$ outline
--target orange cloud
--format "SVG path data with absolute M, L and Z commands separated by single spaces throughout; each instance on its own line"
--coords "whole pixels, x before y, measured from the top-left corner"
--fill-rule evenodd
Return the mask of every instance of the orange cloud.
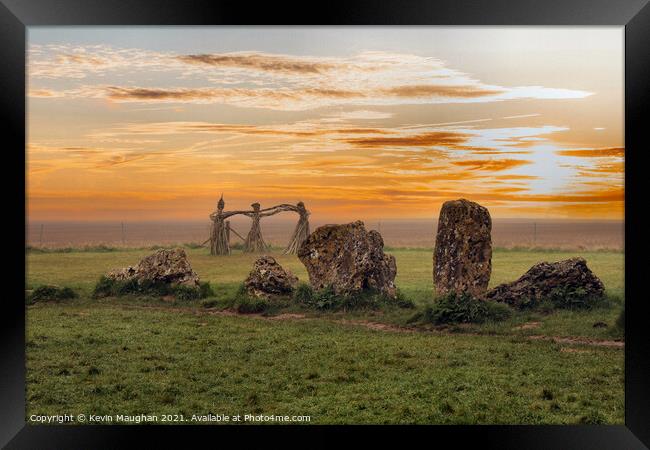
M 583 191 L 567 194 L 541 195 L 536 195 L 526 196 L 525 199 L 532 201 L 549 202 L 553 203 L 558 202 L 580 202 L 584 203 L 597 202 L 624 202 L 624 189 L 621 187 L 611 187 L 607 189 L 600 189 Z
M 29 98 L 30 97 L 39 98 L 49 98 L 62 97 L 65 95 L 64 94 L 60 92 L 47 89 L 30 89 L 28 93 Z
M 613 163 L 600 163 L 593 167 L 578 167 L 578 173 L 585 176 L 590 176 L 594 177 L 606 175 L 620 175 L 624 173 L 624 161 L 621 161 Z
M 423 85 L 421 86 L 401 86 L 373 91 L 360 89 L 354 90 L 329 87 L 307 87 L 291 89 L 277 89 L 205 88 L 186 88 L 182 89 L 162 88 L 129 87 L 109 86 L 105 88 L 106 97 L 114 100 L 125 101 L 192 101 L 229 99 L 242 97 L 256 99 L 264 98 L 274 100 L 287 100 L 300 101 L 308 98 L 337 99 L 353 99 L 376 98 L 383 96 L 392 96 L 404 98 L 430 97 L 434 96 L 450 98 L 473 98 L 498 94 L 504 91 L 489 90 L 478 87 L 467 86 Z
M 237 124 L 207 123 L 200 123 L 186 122 L 175 123 L 160 123 L 150 124 L 142 126 L 138 125 L 134 130 L 140 133 L 149 131 L 155 133 L 161 130 L 182 132 L 183 131 L 193 131 L 211 133 L 231 133 L 251 135 L 287 136 L 300 138 L 315 137 L 336 134 L 378 134 L 382 135 L 387 134 L 392 134 L 395 132 L 389 129 L 356 127 L 339 127 L 329 128 L 325 127 L 300 129 L 300 127 L 285 126 L 272 128 L 253 125 Z
M 489 160 L 475 160 L 455 161 L 451 163 L 457 166 L 466 167 L 471 170 L 490 171 L 501 171 L 510 169 L 532 163 L 532 161 L 511 159 L 501 159 L 499 160 L 491 159 Z
M 131 155 L 116 155 L 109 158 L 100 162 L 96 167 L 101 168 L 109 167 L 123 164 L 139 160 L 151 155 L 149 154 L 133 154 Z
M 567 150 L 562 150 L 555 152 L 559 155 L 565 156 L 580 157 L 594 158 L 607 157 L 624 157 L 625 153 L 625 149 L 622 147 L 612 147 L 608 148 L 583 149 Z
M 328 62 L 323 62 L 311 61 L 303 58 L 255 53 L 228 53 L 224 54 L 198 54 L 182 55 L 177 57 L 178 60 L 188 64 L 203 65 L 218 67 L 242 68 L 270 72 L 290 73 L 301 74 L 319 74 L 341 66 L 341 65 Z
M 444 97 L 467 98 L 473 98 L 501 94 L 506 90 L 500 90 L 488 89 L 477 86 L 466 85 L 462 86 L 450 85 L 405 85 L 382 89 L 382 92 L 388 95 L 392 95 L 400 97 L 428 97 L 433 96 Z
M 235 100 L 240 101 L 249 100 L 254 101 L 253 106 L 279 106 L 281 102 L 299 102 L 311 99 L 338 99 L 361 98 L 367 95 L 356 91 L 330 88 L 274 89 L 206 88 L 184 88 L 180 89 L 108 86 L 103 89 L 106 98 L 118 101 L 216 101 Z
M 514 174 L 510 175 L 501 175 L 495 176 L 492 178 L 499 180 L 504 180 L 508 181 L 513 180 L 530 180 L 539 179 L 539 177 L 538 176 L 528 175 L 519 175 Z
M 205 89 L 179 89 L 175 90 L 171 89 L 153 88 L 134 88 L 110 86 L 105 88 L 107 99 L 125 101 L 132 100 L 196 100 L 212 98 L 220 94 L 223 97 L 223 90 Z
M 106 64 L 106 61 L 104 59 L 95 57 L 85 54 L 61 54 L 63 55 L 58 55 L 56 59 L 57 63 L 71 63 L 80 64 L 95 65 L 97 66 Z
M 430 132 L 417 135 L 396 137 L 377 137 L 353 138 L 343 139 L 344 142 L 362 148 L 404 147 L 447 146 L 457 146 L 462 143 L 467 141 L 472 135 L 464 133 L 441 131 L 437 132 Z

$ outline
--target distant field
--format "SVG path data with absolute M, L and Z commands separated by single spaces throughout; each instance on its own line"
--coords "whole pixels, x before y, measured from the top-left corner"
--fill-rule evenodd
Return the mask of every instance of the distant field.
M 186 243 L 191 242 L 200 243 L 206 241 L 209 230 L 209 220 L 202 222 L 166 222 L 112 223 L 47 223 L 29 222 L 27 240 L 30 246 L 60 247 L 104 244 L 112 246 L 138 247 L 159 244 Z M 623 221 L 587 221 L 512 219 L 494 219 L 492 237 L 494 246 L 507 248 L 518 247 L 528 247 L 594 250 L 601 249 L 624 249 L 624 232 Z M 419 247 L 432 248 L 434 244 L 437 220 L 365 220 L 366 228 L 380 230 L 387 246 L 398 247 Z M 275 218 L 265 218 L 261 224 L 265 241 L 277 246 L 286 246 L 296 222 Z M 232 226 L 240 235 L 245 236 L 250 226 L 249 220 L 233 219 Z M 326 222 L 312 220 L 311 224 L 313 229 Z M 232 244 L 239 242 L 239 238 L 232 235 Z
M 135 263 L 150 250 L 123 250 L 103 252 L 27 253 L 28 289 L 48 283 L 74 287 L 82 297 L 65 303 L 38 304 L 27 308 L 27 414 L 73 413 L 124 414 L 263 414 L 310 415 L 312 423 L 624 423 L 623 348 L 613 342 L 612 327 L 620 311 L 624 285 L 622 252 L 604 251 L 557 252 L 553 251 L 498 250 L 494 252 L 492 285 L 517 278 L 535 262 L 557 260 L 581 254 L 615 299 L 613 307 L 583 312 L 521 313 L 506 322 L 430 331 L 400 332 L 413 310 L 368 311 L 329 313 L 298 311 L 278 318 L 224 314 L 218 309 L 207 309 L 199 303 L 171 303 L 161 300 L 128 299 L 92 299 L 88 296 L 97 278 L 109 269 Z M 255 256 L 238 253 L 228 257 L 211 257 L 205 249 L 187 249 L 190 261 L 201 278 L 215 287 L 217 297 L 232 295 L 251 268 Z M 420 307 L 432 299 L 431 250 L 390 249 L 398 264 L 397 286 Z M 292 270 L 302 280 L 307 280 L 305 269 L 294 256 L 275 255 L 282 265 Z M 528 339 L 532 335 L 561 340 Z M 596 322 L 606 323 L 607 327 L 593 327 Z

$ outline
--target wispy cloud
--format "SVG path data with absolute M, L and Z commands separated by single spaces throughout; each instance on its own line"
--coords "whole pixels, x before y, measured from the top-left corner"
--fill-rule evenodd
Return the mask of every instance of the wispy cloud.
M 397 86 L 384 89 L 380 92 L 388 96 L 394 96 L 404 98 L 421 98 L 434 97 L 457 98 L 475 98 L 480 97 L 493 96 L 504 93 L 506 89 L 490 89 L 482 86 L 464 85 L 457 86 L 453 85 L 419 84 L 421 85 L 409 85 Z
M 531 163 L 533 161 L 513 159 L 487 159 L 485 160 L 472 160 L 456 161 L 451 164 L 458 166 L 465 167 L 470 170 L 476 170 L 496 172 L 507 170 Z
M 579 149 L 575 149 L 561 150 L 557 151 L 557 155 L 588 158 L 618 157 L 622 158 L 625 154 L 625 149 L 621 147 L 609 147 L 607 148 Z
M 448 67 L 436 58 L 378 52 L 366 52 L 350 57 L 325 57 L 293 56 L 258 52 L 197 54 L 178 54 L 146 51 L 141 49 L 85 48 L 55 47 L 49 48 L 36 47 L 32 51 L 29 67 L 30 80 L 37 85 L 39 81 L 55 78 L 83 79 L 84 84 L 58 92 L 52 96 L 104 98 L 118 102 L 210 103 L 277 110 L 300 111 L 329 106 L 358 106 L 414 104 L 435 104 L 502 101 L 531 98 L 544 99 L 582 98 L 591 94 L 585 91 L 535 86 L 496 86 L 483 83 L 466 74 Z M 121 74 L 166 73 L 184 80 L 191 80 L 198 88 L 146 85 L 104 85 L 102 76 L 117 71 Z M 47 98 L 37 94 L 43 87 L 35 86 L 34 97 Z
M 345 69 L 345 64 L 323 61 L 317 59 L 313 59 L 294 57 L 283 55 L 272 55 L 260 53 L 224 53 L 220 54 L 193 54 L 176 56 L 177 60 L 190 64 L 220 68 L 236 68 L 260 71 L 265 72 L 274 72 L 294 74 L 319 74 L 336 69 Z
M 360 110 L 356 110 L 352 111 L 346 111 L 330 114 L 321 120 L 331 122 L 338 121 L 361 120 L 375 120 L 388 119 L 393 117 L 395 115 L 393 113 L 382 111 Z
M 343 140 L 347 143 L 357 147 L 366 148 L 407 147 L 423 147 L 438 146 L 457 147 L 468 140 L 471 135 L 465 133 L 445 131 L 431 131 L 433 132 L 393 137 L 378 137 L 348 138 Z
M 37 98 L 50 98 L 65 97 L 66 93 L 62 91 L 57 91 L 49 89 L 30 89 L 28 92 L 28 97 Z

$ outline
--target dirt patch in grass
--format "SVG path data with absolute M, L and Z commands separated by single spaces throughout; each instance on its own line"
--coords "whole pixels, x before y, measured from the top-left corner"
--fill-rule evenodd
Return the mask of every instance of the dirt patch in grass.
M 533 329 L 537 328 L 541 326 L 541 322 L 537 322 L 535 321 L 533 322 L 528 322 L 521 325 L 513 328 L 513 330 L 522 330 Z
M 362 320 L 357 320 L 341 319 L 339 320 L 333 320 L 333 322 L 348 325 L 362 326 L 369 329 L 373 330 L 384 331 L 407 333 L 411 333 L 417 331 L 412 328 L 406 328 L 388 324 L 384 323 L 374 322 Z
M 297 320 L 304 319 L 307 317 L 303 314 L 293 313 L 284 313 L 276 315 L 265 317 L 271 320 Z
M 259 313 L 250 313 L 244 314 L 231 309 L 199 309 L 194 307 L 184 306 L 133 305 L 120 305 L 126 309 L 146 309 L 151 310 L 190 313 L 196 316 L 206 315 L 246 317 L 265 320 L 286 320 L 290 321 L 303 320 L 319 320 L 319 317 L 312 317 L 299 313 L 285 313 L 269 316 Z M 429 328 L 403 327 L 392 324 L 361 320 L 331 318 L 327 321 L 345 325 L 360 326 L 377 331 L 407 333 L 432 333 L 451 335 L 471 335 L 480 336 L 485 334 L 466 331 L 460 326 L 455 327 L 453 331 L 448 330 L 444 327 Z M 601 347 L 624 348 L 624 340 L 603 340 L 580 337 L 566 337 L 542 335 L 531 335 L 526 338 L 533 340 L 550 340 L 559 344 L 596 346 Z M 513 329 L 528 329 L 537 328 L 542 322 L 529 322 Z

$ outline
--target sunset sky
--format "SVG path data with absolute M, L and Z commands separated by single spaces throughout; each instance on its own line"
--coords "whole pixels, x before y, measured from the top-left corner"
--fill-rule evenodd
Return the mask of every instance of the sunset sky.
M 337 221 L 378 218 L 436 218 L 443 201 L 464 197 L 487 206 L 493 217 L 598 218 L 623 219 L 624 202 L 623 27 L 478 28 L 474 27 L 30 27 L 28 31 L 28 94 L 27 197 L 28 220 L 173 220 L 206 219 L 223 191 L 227 209 L 241 209 L 258 200 L 263 206 L 304 201 L 315 219 Z

